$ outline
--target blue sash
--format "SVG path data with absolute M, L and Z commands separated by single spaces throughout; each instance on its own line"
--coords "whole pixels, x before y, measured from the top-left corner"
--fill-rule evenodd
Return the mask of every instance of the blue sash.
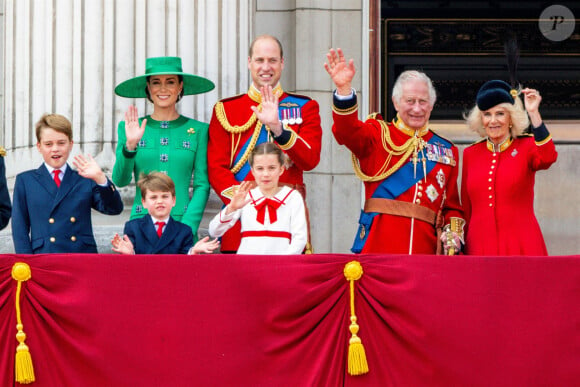
M 239 182 L 243 182 L 251 169 L 248 161 L 246 161 L 242 167 L 238 172 L 234 174 L 235 179 Z M 238 153 L 234 161 L 234 165 L 238 164 L 237 163 L 245 153 L 248 147 L 251 142 L 252 136 L 250 136 L 241 149 Z M 267 141 L 268 134 L 266 129 L 263 124 L 260 129 L 260 132 L 257 140 L 256 145 L 263 143 Z
M 293 95 L 288 95 L 283 100 L 279 101 L 279 117 L 281 121 L 285 118 L 302 118 L 301 108 L 309 101 L 309 99 Z M 246 162 L 238 172 L 233 175 L 238 182 L 244 181 L 250 171 L 250 167 L 249 162 Z M 245 153 L 251 141 L 252 137 L 251 135 L 244 144 L 236 156 L 233 165 L 236 165 L 237 163 Z M 255 145 L 257 145 L 268 141 L 268 134 L 266 128 L 262 125 L 259 136 Z
M 395 199 L 425 177 L 422 162 L 417 162 L 416 177 L 414 171 L 415 168 L 412 162 L 408 161 L 394 173 L 383 181 L 375 190 L 372 195 L 373 198 Z M 359 226 L 351 251 L 354 253 L 360 253 L 364 246 L 368 237 L 374 218 L 379 213 L 375 212 L 368 213 L 361 210 L 359 221 Z M 451 148 L 452 144 L 448 141 L 434 134 L 427 144 L 437 144 L 446 148 Z M 426 159 L 426 170 L 427 176 L 438 163 L 424 156 Z

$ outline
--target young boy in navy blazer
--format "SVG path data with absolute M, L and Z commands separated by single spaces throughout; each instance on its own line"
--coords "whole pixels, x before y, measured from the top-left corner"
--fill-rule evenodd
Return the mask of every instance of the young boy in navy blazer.
M 71 123 L 66 117 L 56 114 L 44 114 L 35 126 L 38 150 L 42 154 L 44 162 L 38 169 L 26 171 L 17 175 L 13 194 L 12 235 L 16 254 L 65 253 L 97 253 L 97 248 L 93 233 L 91 219 L 91 208 L 110 216 L 120 214 L 123 209 L 123 202 L 113 183 L 109 180 L 96 162 L 90 155 L 86 158 L 81 155 L 75 156 L 73 163 L 77 170 L 73 170 L 67 163 L 73 144 Z
M 175 185 L 172 179 L 164 173 L 158 172 L 153 172 L 148 174 L 143 174 L 137 183 L 142 195 L 142 204 L 148 211 L 148 215 L 137 219 L 130 220 L 125 225 L 123 238 L 116 234 L 112 241 L 113 251 L 123 254 L 187 254 L 210 253 L 219 246 L 218 240 L 209 241 L 209 237 L 203 238 L 194 245 L 192 230 L 189 226 L 173 219 L 169 214 L 176 203 L 175 190 Z

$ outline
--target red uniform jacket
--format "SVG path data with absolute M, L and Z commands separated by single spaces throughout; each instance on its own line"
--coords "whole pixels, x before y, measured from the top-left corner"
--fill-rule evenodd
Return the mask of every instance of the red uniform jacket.
M 544 140 L 536 141 L 529 136 L 509 140 L 495 152 L 486 140 L 465 148 L 462 175 L 462 190 L 461 195 L 465 213 L 466 225 L 466 243 L 465 250 L 466 254 L 487 255 L 548 255 L 540 227 L 534 213 L 534 190 L 535 174 L 537 170 L 546 169 L 557 160 L 556 147 L 546 131 Z
M 217 103 L 214 107 L 209 129 L 208 154 L 208 172 L 210 184 L 215 191 L 220 197 L 224 204 L 228 204 L 231 198 L 232 187 L 240 184 L 231 169 L 237 165 L 236 157 L 240 157 L 244 146 L 253 135 L 256 125 L 262 125 L 256 119 L 250 107 L 259 105 L 260 95 L 253 86 L 248 93 L 223 100 Z M 318 103 L 308 97 L 285 93 L 278 85 L 273 91 L 280 93 L 280 117 L 288 121 L 284 126 L 283 135 L 272 139 L 280 146 L 290 159 L 290 165 L 280 177 L 280 183 L 296 185 L 298 190 L 304 193 L 303 184 L 303 172 L 311 170 L 316 167 L 320 159 L 322 129 L 321 129 Z M 240 242 L 240 228 L 239 223 L 222 237 L 221 245 L 222 251 L 236 251 Z M 243 180 L 255 180 L 250 171 Z
M 338 143 L 346 146 L 357 157 L 362 173 L 372 177 L 382 169 L 402 168 L 411 161 L 411 156 L 402 154 L 398 155 L 385 148 L 385 134 L 398 147 L 404 144 L 415 134 L 412 130 L 400 129 L 393 123 L 386 123 L 386 133 L 383 133 L 382 120 L 373 118 L 363 122 L 358 119 L 356 97 L 346 101 L 340 101 L 335 98 L 333 110 L 333 133 Z M 426 143 L 432 139 L 437 143 L 445 143 L 448 148 L 438 146 L 433 150 L 442 151 L 441 160 L 436 163 L 423 179 L 421 160 L 416 165 L 416 179 L 413 169 L 404 178 L 412 182 L 406 190 L 398 195 L 395 200 L 404 202 L 415 203 L 437 212 L 441 211 L 445 224 L 449 223 L 449 217 L 463 218 L 459 198 L 457 181 L 459 160 L 457 147 L 437 136 L 427 128 L 419 134 Z M 377 213 L 363 233 L 367 235 L 361 253 L 436 254 L 438 243 L 435 225 L 418 219 L 389 214 Z M 388 183 L 393 174 L 383 180 L 374 182 L 365 181 L 365 199 L 371 198 L 376 189 L 384 182 Z M 360 233 L 364 218 L 366 213 L 362 211 Z M 425 158 L 424 152 L 420 157 Z M 401 166 L 396 168 L 399 161 Z

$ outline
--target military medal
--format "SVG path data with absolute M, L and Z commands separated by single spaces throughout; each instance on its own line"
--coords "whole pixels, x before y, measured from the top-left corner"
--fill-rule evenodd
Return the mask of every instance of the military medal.
M 285 109 L 281 110 L 282 119 L 281 122 L 282 120 L 283 125 L 287 125 L 288 124 L 287 111 L 288 110 Z
M 301 116 L 301 109 L 297 109 L 297 113 L 296 124 L 300 125 L 301 124 L 303 123 L 303 120 Z
M 296 124 L 295 111 L 295 110 L 293 107 L 291 111 L 288 112 L 290 113 L 289 124 L 292 125 Z
M 426 192 L 428 198 L 433 202 L 437 199 L 439 195 L 435 187 L 431 184 L 427 187 Z
M 439 169 L 439 170 L 436 175 L 436 179 L 441 189 L 442 188 L 443 188 L 445 184 L 445 179 L 446 181 L 445 175 L 442 169 Z

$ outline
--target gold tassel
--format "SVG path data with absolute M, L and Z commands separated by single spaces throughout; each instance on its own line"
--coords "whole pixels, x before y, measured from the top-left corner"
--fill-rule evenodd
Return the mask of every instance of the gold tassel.
M 350 283 L 350 300 L 351 322 L 349 329 L 351 333 L 351 337 L 349 341 L 348 358 L 348 373 L 353 376 L 365 374 L 369 372 L 369 370 L 364 347 L 360 338 L 358 335 L 359 327 L 357 323 L 357 318 L 355 313 L 354 292 L 354 281 L 359 280 L 362 276 L 363 272 L 361 264 L 357 261 L 351 261 L 345 265 L 344 274 L 346 278 Z
M 31 278 L 31 271 L 29 265 L 23 262 L 14 263 L 12 270 L 12 278 L 18 282 L 17 287 L 15 303 L 17 320 L 17 330 L 16 339 L 18 340 L 19 344 L 16 351 L 15 366 L 16 382 L 23 384 L 29 384 L 35 381 L 34 370 L 31 355 L 28 347 L 24 342 L 26 339 L 26 335 L 23 330 L 23 326 L 21 318 L 20 301 L 20 297 L 22 282 Z

